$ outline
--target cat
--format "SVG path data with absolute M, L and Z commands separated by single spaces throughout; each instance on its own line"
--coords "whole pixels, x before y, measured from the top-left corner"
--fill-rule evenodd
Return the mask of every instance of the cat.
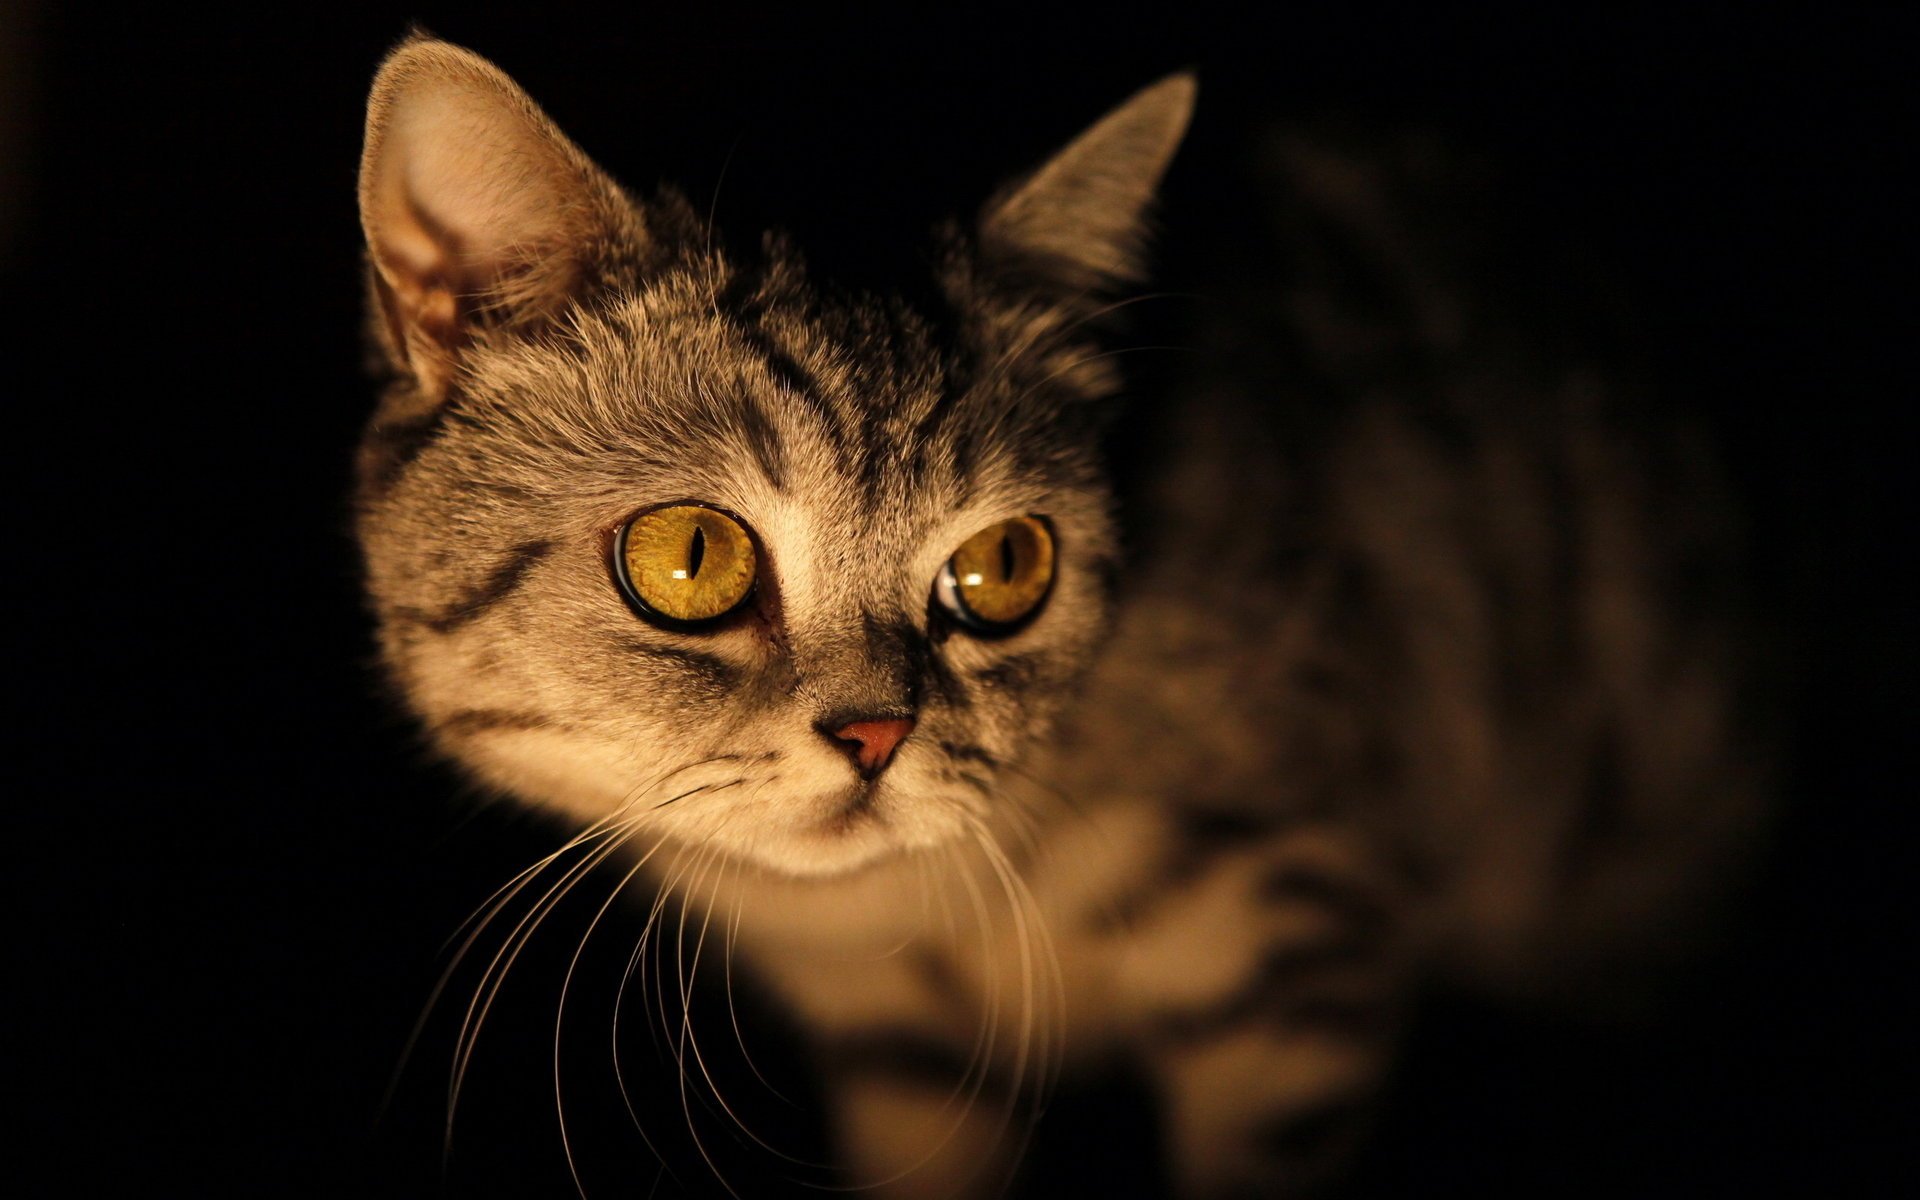
M 1460 294 L 1446 258 L 1404 238 L 1423 214 L 1401 185 L 1443 171 L 1421 143 L 1358 159 L 1307 137 L 1274 142 L 1275 216 L 1298 251 L 1286 284 L 1246 303 L 1221 341 L 1259 345 L 1260 370 L 1220 348 L 1148 422 L 1150 459 L 1124 538 L 1106 452 L 1123 382 L 1101 337 L 1126 291 L 1143 281 L 1146 221 L 1196 105 L 1193 75 L 1152 83 L 937 239 L 926 300 L 836 291 L 777 235 L 752 256 L 727 249 L 677 192 L 635 197 L 610 181 L 501 70 L 469 51 L 415 34 L 382 64 L 371 92 L 359 186 L 374 338 L 388 382 L 360 449 L 356 523 L 385 671 L 440 753 L 487 787 L 570 824 L 576 864 L 539 863 L 503 894 L 552 897 L 606 861 L 659 940 L 663 904 L 704 937 L 718 913 L 729 949 L 802 1031 L 829 1100 L 833 1182 L 889 1195 L 989 1195 L 1012 1187 L 1051 1080 L 1124 1060 L 1156 1093 L 1170 1190 L 1186 1196 L 1309 1194 L 1330 1184 L 1360 1144 L 1411 998 L 1434 976 L 1517 992 L 1569 991 L 1658 954 L 1725 884 L 1764 789 L 1737 719 L 1734 637 L 1713 604 L 1680 605 L 1675 579 L 1722 535 L 1660 508 L 1662 476 L 1609 427 L 1606 382 L 1518 345 Z M 1390 320 L 1351 305 L 1356 278 Z

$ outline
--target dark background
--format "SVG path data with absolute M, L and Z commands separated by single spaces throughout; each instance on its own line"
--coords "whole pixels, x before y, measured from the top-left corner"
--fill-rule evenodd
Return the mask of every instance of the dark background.
M 14 657 L 11 985 L 15 1104 L 29 1114 L 13 1170 L 42 1159 L 68 1186 L 172 1184 L 197 1194 L 432 1194 L 439 1165 L 434 1121 L 452 1030 L 432 1027 L 389 1118 L 376 1125 L 378 1101 L 455 924 L 554 834 L 508 811 L 475 807 L 418 749 L 373 677 L 344 505 L 352 443 L 372 397 L 360 370 L 358 236 L 353 197 L 365 85 L 410 18 L 496 59 L 614 174 L 634 186 L 676 180 L 738 233 L 776 222 L 859 263 L 916 247 L 932 219 L 966 209 L 1138 85 L 1181 65 L 1202 71 L 1201 116 L 1167 190 L 1164 279 L 1193 291 L 1240 251 L 1231 163 L 1260 118 L 1329 112 L 1437 127 L 1490 150 L 1524 182 L 1528 203 L 1616 271 L 1663 392 L 1713 431 L 1748 516 L 1751 589 L 1782 669 L 1783 815 L 1759 879 L 1727 934 L 1642 1025 L 1510 1013 L 1467 1002 L 1439 1003 L 1423 1021 L 1358 1190 L 1368 1195 L 1883 1194 L 1913 1170 L 1894 1154 L 1914 1115 L 1887 1093 L 1911 1087 L 1912 1009 L 1894 982 L 1912 963 L 1904 833 L 1912 739 L 1911 535 L 1899 516 L 1912 446 L 1911 202 L 1891 182 L 1912 160 L 1911 27 L 1891 15 L 1831 9 L 1708 16 L 1283 10 L 1230 20 L 1173 12 L 948 11 L 833 22 L 774 7 L 633 6 L 610 15 L 542 3 L 496 17 L 435 5 L 356 14 L 13 6 L 0 39 L 4 285 Z M 534 1096 L 520 1111 L 481 1112 L 455 1149 L 453 1192 L 564 1193 L 541 1055 L 500 1049 L 475 1078 Z M 1048 1179 L 1112 1157 L 1146 1118 L 1066 1097 Z

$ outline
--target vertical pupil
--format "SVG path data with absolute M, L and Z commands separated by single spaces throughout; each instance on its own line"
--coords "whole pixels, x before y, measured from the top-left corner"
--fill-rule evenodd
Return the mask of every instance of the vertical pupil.
M 688 575 L 690 579 L 697 577 L 704 558 L 706 540 L 703 529 L 696 524 L 692 537 L 689 554 Z
M 1000 557 L 1003 581 L 1011 582 L 1014 574 L 1015 554 L 1011 541 L 1010 535 L 1003 534 L 1000 544 Z

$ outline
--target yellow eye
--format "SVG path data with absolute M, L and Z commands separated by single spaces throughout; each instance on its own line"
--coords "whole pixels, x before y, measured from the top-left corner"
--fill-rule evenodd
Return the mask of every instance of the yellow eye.
M 646 615 L 672 622 L 696 623 L 715 619 L 737 608 L 751 593 L 757 574 L 757 556 L 752 539 L 741 523 L 724 513 L 703 506 L 684 504 L 652 509 L 633 518 L 619 532 L 614 546 L 615 573 L 626 594 Z
M 992 633 L 1005 632 L 1032 615 L 1046 598 L 1055 574 L 1054 542 L 1049 528 L 1041 517 L 1016 517 L 997 523 L 971 536 L 956 550 L 935 580 L 935 601 L 961 624 L 976 632 Z

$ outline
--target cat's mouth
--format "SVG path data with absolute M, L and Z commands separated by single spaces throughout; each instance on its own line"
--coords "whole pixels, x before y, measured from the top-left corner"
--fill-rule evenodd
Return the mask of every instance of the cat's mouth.
M 883 785 L 879 779 L 858 781 L 850 785 L 837 797 L 831 810 L 821 824 L 822 831 L 829 836 L 842 836 L 860 827 L 884 823 L 882 814 L 878 811 L 877 794 Z
M 945 840 L 956 832 L 923 799 L 899 783 L 884 778 L 850 784 L 829 794 L 799 835 L 806 846 L 806 869 L 801 873 L 832 875 L 854 870 L 905 851 Z
M 818 878 L 841 876 L 903 851 L 916 840 L 910 834 L 915 821 L 900 809 L 901 793 L 881 780 L 855 782 L 814 797 L 807 817 L 791 825 L 785 849 L 776 849 L 763 843 L 747 853 L 783 875 Z
M 686 820 L 676 832 L 680 838 L 716 842 L 724 851 L 784 876 L 818 878 L 842 876 L 896 856 L 941 845 L 966 835 L 965 802 L 939 788 L 928 788 L 918 774 L 887 771 L 868 781 L 850 777 L 816 780 L 813 788 L 785 793 L 746 788 L 740 795 L 760 797 L 760 803 L 745 810 L 757 814 L 759 824 L 732 823 L 719 794 L 711 811 L 685 809 Z

